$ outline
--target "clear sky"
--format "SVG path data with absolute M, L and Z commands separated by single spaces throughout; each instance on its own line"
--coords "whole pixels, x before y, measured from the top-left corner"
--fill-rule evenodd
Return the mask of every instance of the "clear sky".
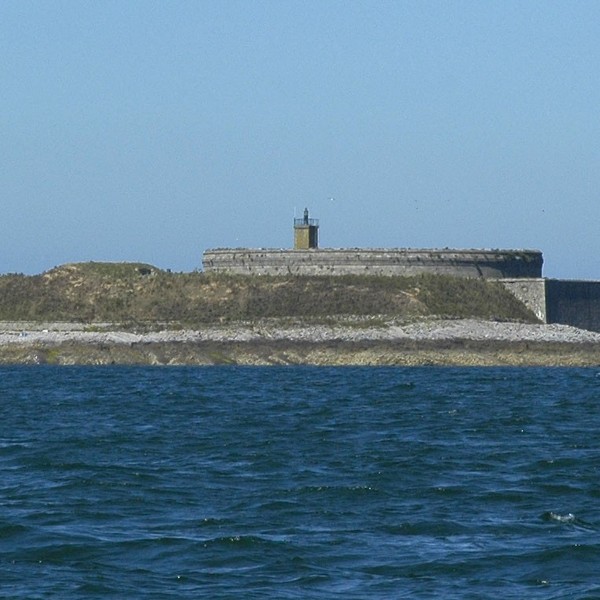
M 307 206 L 320 223 L 321 247 L 402 247 L 535 248 L 544 251 L 546 277 L 600 279 L 600 3 L 596 0 L 492 0 L 302 1 L 3 0 L 0 4 L 0 272 L 39 273 L 62 263 L 84 261 L 141 261 L 182 272 L 200 268 L 202 251 L 212 247 L 291 247 L 293 216 Z

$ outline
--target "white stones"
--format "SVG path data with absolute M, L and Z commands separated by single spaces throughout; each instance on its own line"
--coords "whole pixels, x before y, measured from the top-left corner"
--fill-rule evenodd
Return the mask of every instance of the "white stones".
M 77 330 L 54 330 L 52 324 L 45 324 L 47 331 L 33 330 L 4 330 L 0 332 L 0 345 L 15 344 L 23 346 L 56 345 L 68 342 L 111 345 L 123 345 L 178 342 L 246 342 L 259 341 L 320 342 L 341 341 L 348 342 L 410 340 L 421 341 L 443 341 L 462 340 L 485 341 L 579 343 L 600 343 L 600 334 L 564 325 L 553 325 L 496 322 L 471 319 L 459 320 L 428 320 L 405 324 L 389 321 L 371 327 L 362 322 L 355 324 L 349 322 L 332 325 L 295 323 L 289 324 L 274 320 L 256 324 L 242 323 L 219 326 L 207 326 L 198 330 L 161 331 L 144 333 L 135 333 L 124 331 L 110 331 L 94 332 Z

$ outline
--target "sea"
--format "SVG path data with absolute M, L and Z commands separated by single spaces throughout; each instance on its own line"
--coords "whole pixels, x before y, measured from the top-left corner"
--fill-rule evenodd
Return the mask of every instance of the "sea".
M 600 369 L 551 368 L 347 367 L 64 367 L 42 366 L 0 367 L 0 598 L 160 598 L 291 598 L 600 599 Z

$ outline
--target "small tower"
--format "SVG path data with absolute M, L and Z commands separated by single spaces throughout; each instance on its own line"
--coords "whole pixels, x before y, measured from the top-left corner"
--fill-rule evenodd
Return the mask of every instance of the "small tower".
M 307 208 L 305 208 L 303 218 L 294 219 L 294 249 L 318 249 L 318 231 L 319 225 L 317 219 L 309 219 L 309 212 Z

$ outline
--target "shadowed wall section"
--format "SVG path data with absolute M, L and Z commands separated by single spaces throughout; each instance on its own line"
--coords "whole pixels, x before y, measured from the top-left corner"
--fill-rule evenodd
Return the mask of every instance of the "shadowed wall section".
M 600 332 L 600 281 L 585 281 L 546 279 L 546 322 L 566 324 L 585 329 Z

